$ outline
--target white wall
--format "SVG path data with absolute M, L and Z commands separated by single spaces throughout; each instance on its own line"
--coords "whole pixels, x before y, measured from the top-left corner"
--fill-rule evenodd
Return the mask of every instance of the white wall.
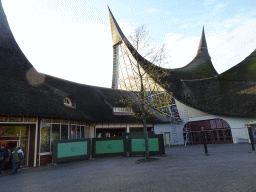
M 163 133 L 168 132 L 170 133 L 171 145 L 184 145 L 183 130 L 184 124 L 183 122 L 179 124 L 155 124 L 154 126 L 154 130 L 155 134 L 165 134 Z
M 199 117 L 208 115 L 210 115 L 206 113 L 193 108 L 186 105 L 182 103 L 177 100 L 175 100 L 176 105 L 180 115 L 180 118 L 187 118 L 185 114 L 187 114 L 183 111 L 186 110 L 187 110 L 188 114 L 189 117 L 191 118 L 195 117 Z

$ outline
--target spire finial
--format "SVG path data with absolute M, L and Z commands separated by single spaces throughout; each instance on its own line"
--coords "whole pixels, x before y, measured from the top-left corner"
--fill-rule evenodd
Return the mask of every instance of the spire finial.
M 204 25 L 203 27 L 201 37 L 199 45 L 198 50 L 199 51 L 203 49 L 208 49 L 207 46 L 205 35 L 204 30 Z
M 112 38 L 112 42 L 113 46 L 115 45 L 124 39 L 126 39 L 118 24 L 115 19 L 109 7 L 107 5 L 108 9 L 110 22 L 111 30 Z

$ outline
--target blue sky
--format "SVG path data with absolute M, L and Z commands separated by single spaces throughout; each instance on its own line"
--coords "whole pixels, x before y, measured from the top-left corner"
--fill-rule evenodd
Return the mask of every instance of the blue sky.
M 167 43 L 171 61 L 168 67 L 173 68 L 182 67 L 191 61 L 196 54 L 203 25 L 204 24 L 209 53 L 212 59 L 213 64 L 217 71 L 221 73 L 240 62 L 254 50 L 256 49 L 256 0 L 227 0 L 223 1 L 219 0 L 170 0 L 166 1 L 136 0 L 111 0 L 113 1 L 101 0 L 94 1 L 86 0 L 2 0 L 2 2 L 6 15 L 15 38 L 25 55 L 38 71 L 44 73 L 84 84 L 106 87 L 110 87 L 112 78 L 112 47 L 107 5 L 109 6 L 116 19 L 127 37 L 133 28 L 142 24 L 146 24 L 148 29 L 151 33 L 154 43 Z

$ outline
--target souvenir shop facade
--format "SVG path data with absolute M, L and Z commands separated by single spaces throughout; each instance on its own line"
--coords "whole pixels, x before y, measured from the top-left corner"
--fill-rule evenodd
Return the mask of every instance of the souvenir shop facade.
M 24 159 L 21 163 L 21 166 L 36 167 L 45 165 L 51 163 L 52 157 L 52 144 L 54 140 L 71 139 L 78 139 L 94 137 L 94 127 L 88 123 L 80 121 L 75 121 L 67 119 L 42 118 L 40 117 L 26 117 L 22 116 L 18 117 L 6 116 L 0 116 L 0 145 L 8 146 L 12 150 L 16 147 L 21 147 L 24 153 Z
M 95 125 L 96 137 L 96 138 L 107 137 L 114 137 L 118 136 L 119 137 L 123 136 L 124 133 L 135 132 L 139 132 L 143 131 L 143 124 L 135 123 L 122 123 L 110 124 L 106 123 L 104 124 L 100 123 Z M 153 131 L 154 129 L 154 125 L 152 124 L 147 124 L 147 130 L 149 131 Z

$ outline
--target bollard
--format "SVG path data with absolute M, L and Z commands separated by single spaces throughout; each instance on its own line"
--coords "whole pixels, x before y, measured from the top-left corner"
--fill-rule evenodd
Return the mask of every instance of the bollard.
M 248 126 L 249 137 L 251 142 L 252 147 L 252 151 L 255 151 L 254 140 L 253 133 L 252 135 L 252 130 L 250 126 Z
M 204 128 L 202 126 L 201 130 L 202 129 L 201 133 L 202 139 L 204 144 L 205 154 L 208 155 L 207 143 L 206 140 Z

